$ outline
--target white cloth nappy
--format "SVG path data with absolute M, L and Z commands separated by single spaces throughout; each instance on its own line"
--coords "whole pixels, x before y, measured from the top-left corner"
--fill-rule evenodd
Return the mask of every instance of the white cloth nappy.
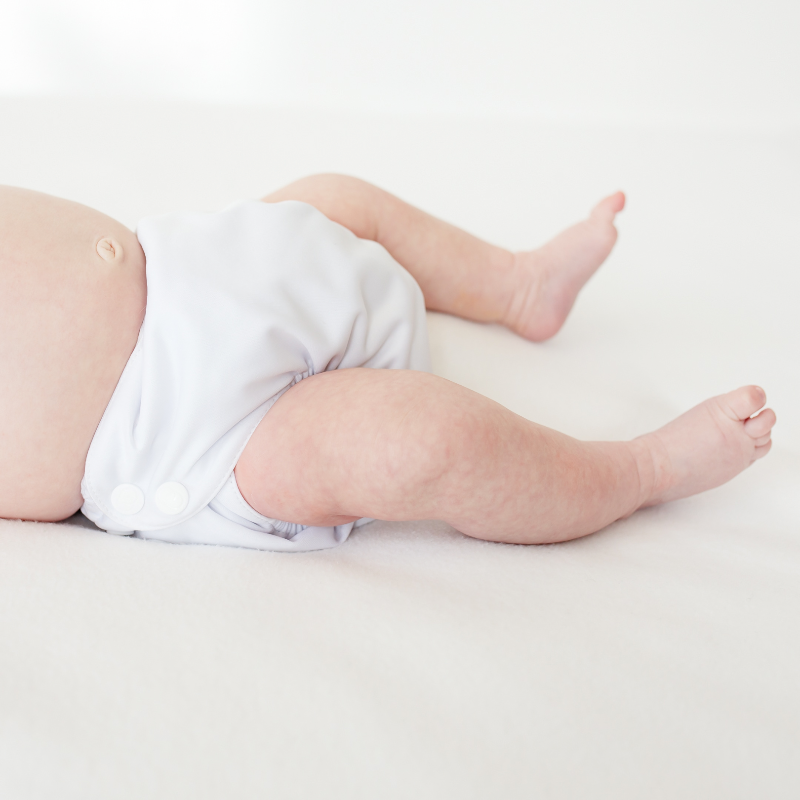
M 282 393 L 305 377 L 328 370 L 357 367 L 430 370 L 424 299 L 415 279 L 377 243 L 361 239 L 308 204 L 293 201 L 271 204 L 255 201 L 238 203 L 216 214 L 183 213 L 143 219 L 136 231 L 146 256 L 147 306 L 138 341 L 90 444 L 82 483 L 83 513 L 105 531 L 178 543 L 221 544 L 271 550 L 299 551 L 329 548 L 345 540 L 353 528 L 369 520 L 333 527 L 311 527 L 264 517 L 247 504 L 239 490 L 232 470 L 255 428 Z

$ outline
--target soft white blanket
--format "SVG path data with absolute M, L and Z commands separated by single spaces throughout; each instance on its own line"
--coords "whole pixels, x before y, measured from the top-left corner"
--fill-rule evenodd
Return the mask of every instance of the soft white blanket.
M 7 798 L 277 797 L 282 798 L 794 798 L 800 794 L 800 382 L 800 244 L 800 138 L 797 134 L 569 128 L 506 120 L 381 118 L 191 106 L 128 105 L 114 110 L 79 102 L 5 100 L 0 103 L 0 180 L 79 199 L 133 225 L 140 216 L 176 209 L 209 209 L 262 194 L 302 174 L 321 170 L 357 173 L 452 221 L 509 247 L 533 246 L 582 215 L 601 194 L 622 187 L 629 195 L 618 248 L 584 293 L 565 329 L 547 345 L 528 344 L 502 329 L 429 315 L 435 370 L 537 421 L 584 438 L 629 437 L 661 424 L 705 397 L 751 381 L 763 384 L 779 417 L 773 454 L 730 484 L 706 495 L 640 513 L 580 542 L 529 548 L 472 541 L 439 523 L 371 524 L 335 551 L 297 555 L 133 541 L 70 525 L 0 522 L 0 796 Z

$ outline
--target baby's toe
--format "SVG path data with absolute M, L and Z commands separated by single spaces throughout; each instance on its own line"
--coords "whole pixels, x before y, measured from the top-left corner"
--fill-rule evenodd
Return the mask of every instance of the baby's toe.
M 746 420 L 762 408 L 766 401 L 766 394 L 762 388 L 757 386 L 745 386 L 716 398 L 726 415 L 735 420 Z
M 600 201 L 595 207 L 592 212 L 593 219 L 609 223 L 613 222 L 615 215 L 623 209 L 625 204 L 625 196 L 623 192 L 619 191 Z
M 748 435 L 757 440 L 769 435 L 776 422 L 776 415 L 772 409 L 765 409 L 756 416 L 745 421 L 744 428 Z

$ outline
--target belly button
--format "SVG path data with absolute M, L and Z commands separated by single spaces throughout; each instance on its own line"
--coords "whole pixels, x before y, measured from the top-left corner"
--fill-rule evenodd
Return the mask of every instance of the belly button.
M 99 240 L 96 246 L 96 251 L 101 258 L 107 262 L 112 263 L 122 258 L 123 252 L 122 247 L 114 238 L 106 237 Z

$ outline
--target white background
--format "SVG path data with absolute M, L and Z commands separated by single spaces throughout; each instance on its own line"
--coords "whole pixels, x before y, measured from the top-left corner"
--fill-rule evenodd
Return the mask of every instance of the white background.
M 139 0 L 135 3 L 104 0 L 0 0 L 0 94 L 77 95 L 100 99 L 121 115 L 120 97 L 157 98 L 423 114 L 505 115 L 575 121 L 783 130 L 800 125 L 800 5 L 790 0 L 601 0 L 560 0 L 546 3 L 535 0 L 239 0 Z

